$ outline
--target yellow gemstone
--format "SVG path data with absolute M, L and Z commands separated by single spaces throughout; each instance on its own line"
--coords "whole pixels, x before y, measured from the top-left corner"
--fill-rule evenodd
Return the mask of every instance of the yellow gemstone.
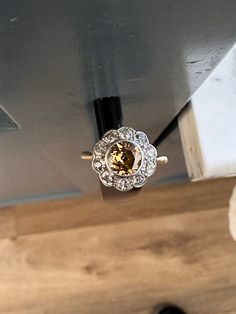
M 127 141 L 121 141 L 116 143 L 111 147 L 107 157 L 107 163 L 110 169 L 116 174 L 123 176 L 130 175 L 134 175 L 139 169 L 141 165 L 142 159 L 142 155 L 139 147 L 132 143 Z

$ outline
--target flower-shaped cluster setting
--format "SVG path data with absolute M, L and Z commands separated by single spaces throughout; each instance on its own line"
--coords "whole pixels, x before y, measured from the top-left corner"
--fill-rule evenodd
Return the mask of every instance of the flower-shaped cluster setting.
M 110 130 L 96 143 L 93 149 L 93 154 L 92 167 L 97 172 L 102 183 L 106 186 L 115 188 L 120 191 L 128 191 L 134 188 L 138 188 L 144 185 L 148 177 L 152 175 L 155 171 L 157 166 L 156 164 L 157 154 L 156 148 L 150 144 L 146 134 L 140 131 L 136 131 L 129 127 L 122 127 L 117 130 Z

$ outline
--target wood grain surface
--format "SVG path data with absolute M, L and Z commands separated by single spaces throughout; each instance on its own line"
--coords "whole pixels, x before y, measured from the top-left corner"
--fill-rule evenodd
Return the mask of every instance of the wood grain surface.
M 151 314 L 157 305 L 170 302 L 179 305 L 189 314 L 236 314 L 236 244 L 231 238 L 228 227 L 228 203 L 236 179 L 231 178 L 198 183 L 184 184 L 145 190 L 128 200 L 108 200 L 104 202 L 95 195 L 82 198 L 38 203 L 0 209 L 0 314 L 7 314 L 123 314 Z

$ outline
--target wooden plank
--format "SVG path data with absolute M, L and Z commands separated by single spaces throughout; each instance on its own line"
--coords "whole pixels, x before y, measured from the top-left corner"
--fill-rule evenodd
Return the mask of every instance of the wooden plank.
M 148 218 L 191 211 L 199 211 L 212 209 L 226 206 L 236 179 L 231 178 L 226 180 L 222 179 L 200 183 L 183 184 L 168 186 L 152 189 L 145 189 L 140 193 L 131 197 L 130 199 L 120 199 L 118 198 L 104 201 L 96 195 L 91 195 L 76 199 L 53 201 L 23 205 L 14 208 L 14 225 L 17 230 L 16 233 L 20 235 L 38 233 L 82 227 L 94 225 L 104 224 Z
M 145 191 L 138 195 L 140 207 L 134 209 L 133 204 L 138 206 L 138 202 L 133 199 L 123 203 L 124 208 L 117 208 L 118 200 L 115 205 L 110 202 L 103 204 L 99 202 L 97 208 L 95 198 L 89 204 L 87 200 L 73 200 L 33 204 L 8 209 L 10 214 L 0 215 L 0 221 L 8 221 L 8 227 L 5 238 L 3 230 L 0 241 L 0 313 L 13 314 L 73 314 L 77 313 L 84 314 L 106 313 L 121 314 L 146 314 L 151 313 L 155 306 L 164 302 L 172 302 L 181 306 L 190 314 L 208 313 L 229 314 L 236 313 L 236 245 L 229 234 L 228 225 L 228 202 L 235 180 L 229 179 L 201 183 L 168 187 Z M 100 213 L 95 216 L 95 209 Z

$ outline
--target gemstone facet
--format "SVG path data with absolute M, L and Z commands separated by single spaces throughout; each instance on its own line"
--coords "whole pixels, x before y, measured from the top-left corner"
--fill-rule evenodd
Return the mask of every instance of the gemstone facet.
M 115 180 L 114 185 L 117 190 L 125 192 L 130 190 L 134 188 L 132 177 L 127 177 L 125 178 L 119 178 Z
M 113 179 L 114 181 L 113 175 L 114 174 L 112 174 L 108 171 L 106 171 L 100 174 L 100 179 L 102 183 L 106 186 L 111 187 L 113 184 Z
M 134 187 L 138 188 L 144 185 L 146 181 L 146 177 L 143 175 L 137 175 L 139 176 L 135 176 L 134 181 Z
M 141 165 L 142 161 L 142 154 L 140 149 L 139 146 L 134 144 L 134 143 L 127 141 L 119 141 L 112 145 L 107 155 L 107 164 L 111 171 L 115 174 L 121 176 L 135 175 L 138 171 Z

